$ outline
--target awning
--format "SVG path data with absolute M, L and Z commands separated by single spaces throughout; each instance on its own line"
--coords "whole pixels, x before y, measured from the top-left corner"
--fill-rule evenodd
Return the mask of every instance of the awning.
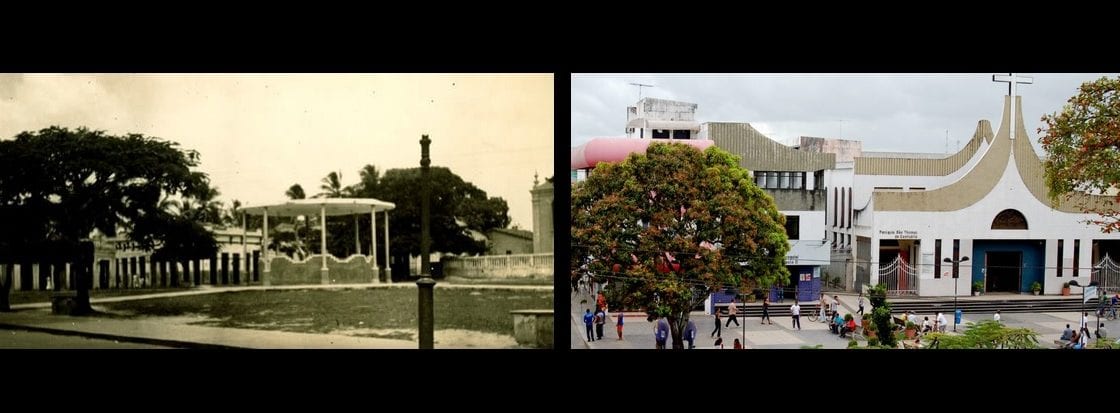
M 374 211 L 379 212 L 395 209 L 394 203 L 368 198 L 323 198 L 321 199 L 314 199 L 292 200 L 281 203 L 251 206 L 242 208 L 245 213 L 252 215 L 264 215 L 266 209 L 269 216 L 284 216 L 317 215 L 324 211 L 326 216 L 335 216 L 361 214 L 367 214 Z
M 696 121 L 680 121 L 658 120 L 636 119 L 629 122 L 626 127 L 629 128 L 639 128 L 661 130 L 681 130 L 700 131 L 700 123 Z

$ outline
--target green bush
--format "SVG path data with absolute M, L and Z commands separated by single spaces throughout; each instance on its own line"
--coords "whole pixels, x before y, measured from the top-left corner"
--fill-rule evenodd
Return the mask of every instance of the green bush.
M 879 341 L 884 345 L 888 347 L 895 347 L 895 338 L 889 333 L 893 331 L 892 324 L 891 309 L 889 304 L 886 299 L 886 284 L 879 284 L 869 289 L 869 300 L 873 306 L 872 315 L 872 319 L 879 337 Z
M 844 320 L 846 321 L 850 321 L 854 320 L 854 317 L 849 313 L 844 316 Z
M 877 337 L 873 337 L 868 340 L 868 347 L 875 347 L 879 345 L 880 343 L 879 339 Z
M 852 339 L 853 340 L 849 340 L 847 347 L 849 348 L 853 348 L 858 347 L 858 343 L 856 340 Z
M 1032 291 L 1040 291 L 1041 289 L 1042 288 L 1040 283 L 1036 281 L 1032 283 L 1031 288 Z

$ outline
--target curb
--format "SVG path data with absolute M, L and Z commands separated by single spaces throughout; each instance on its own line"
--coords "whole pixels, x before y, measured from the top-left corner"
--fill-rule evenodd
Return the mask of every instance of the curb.
M 57 335 L 75 336 L 89 338 L 144 344 L 158 345 L 179 348 L 202 349 L 245 349 L 241 347 L 213 344 L 207 344 L 175 340 L 138 337 L 104 333 L 84 332 L 55 328 L 12 324 L 0 322 L 0 329 L 39 332 Z

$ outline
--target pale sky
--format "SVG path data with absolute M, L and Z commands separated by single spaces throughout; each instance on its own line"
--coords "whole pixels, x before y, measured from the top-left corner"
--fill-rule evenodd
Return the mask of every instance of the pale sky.
M 532 229 L 531 198 L 534 171 L 542 181 L 554 171 L 554 87 L 552 74 L 418 74 L 396 75 L 374 74 L 23 74 L 0 74 L 0 139 L 11 139 L 21 131 L 36 131 L 54 125 L 72 128 L 83 126 L 117 135 L 138 133 L 180 143 L 181 148 L 200 151 L 200 171 L 207 173 L 227 206 L 235 198 L 248 205 L 283 201 L 288 187 L 299 182 L 309 197 L 319 192 L 320 180 L 331 171 L 341 170 L 343 185 L 358 183 L 360 167 L 372 163 L 383 173 L 387 169 L 419 166 L 421 134 L 430 134 L 432 166 L 445 166 L 484 191 L 507 201 L 512 222 L 524 229 Z
M 628 83 L 651 84 L 653 88 L 641 87 L 641 96 L 697 103 L 697 121 L 724 121 L 747 122 L 774 140 L 787 144 L 801 136 L 809 136 L 861 140 L 865 151 L 916 152 L 938 153 L 953 152 L 970 139 L 979 120 L 986 119 L 997 129 L 1008 84 L 992 82 L 992 73 L 906 74 L 575 74 L 571 75 L 571 146 L 578 146 L 593 137 L 625 136 L 625 107 L 636 105 L 639 88 Z M 1043 126 L 1042 115 L 1059 111 L 1083 82 L 1118 74 L 1077 74 L 1025 73 L 1034 78 L 1033 84 L 1017 85 L 1017 94 L 1022 96 L 1025 125 L 1033 143 L 1039 149 L 1037 129 Z

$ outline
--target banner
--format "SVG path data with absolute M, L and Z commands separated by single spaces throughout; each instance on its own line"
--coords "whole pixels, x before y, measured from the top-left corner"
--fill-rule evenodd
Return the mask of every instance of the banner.
M 1097 299 L 1098 293 L 1097 286 L 1084 286 L 1084 292 L 1083 303 L 1087 303 L 1089 300 L 1093 300 Z

